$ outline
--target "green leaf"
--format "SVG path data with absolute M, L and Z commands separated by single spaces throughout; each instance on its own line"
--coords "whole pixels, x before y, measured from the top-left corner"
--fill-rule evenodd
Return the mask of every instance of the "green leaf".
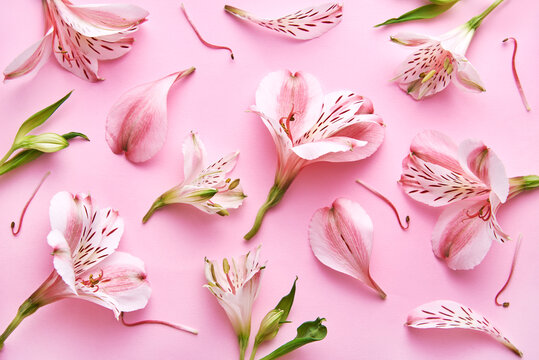
M 325 338 L 327 334 L 327 328 L 321 322 L 326 320 L 323 318 L 318 318 L 314 321 L 306 322 L 299 326 L 297 330 L 297 334 L 296 338 L 283 345 L 268 355 L 259 360 L 270 360 L 275 359 L 289 353 L 298 348 L 307 344 L 315 341 L 319 341 Z
M 439 5 L 444 5 L 453 4 L 459 1 L 460 0 L 429 0 L 431 3 Z
M 298 279 L 297 275 L 296 278 L 290 291 L 287 295 L 282 298 L 275 308 L 275 310 L 282 310 L 284 311 L 281 317 L 280 322 L 281 324 L 286 322 L 287 318 L 289 314 L 294 301 L 295 294 L 296 290 L 296 283 Z
M 22 124 L 17 133 L 14 142 L 15 143 L 19 142 L 21 138 L 32 130 L 41 125 L 66 101 L 72 93 L 72 91 L 65 96 L 59 100 L 55 103 L 47 107 L 36 113 L 29 118 Z
M 433 18 L 443 13 L 451 8 L 455 3 L 455 2 L 444 5 L 430 4 L 415 9 L 404 14 L 397 18 L 393 18 L 385 21 L 385 22 L 375 25 L 375 27 L 415 20 L 428 19 Z
M 0 166 L 0 176 L 18 167 L 28 163 L 36 159 L 45 153 L 37 150 L 31 150 L 25 150 L 18 153 L 11 159 Z M 89 141 L 88 137 L 82 133 L 74 132 L 70 132 L 61 136 L 66 140 L 70 140 L 76 137 L 80 137 L 88 141 Z

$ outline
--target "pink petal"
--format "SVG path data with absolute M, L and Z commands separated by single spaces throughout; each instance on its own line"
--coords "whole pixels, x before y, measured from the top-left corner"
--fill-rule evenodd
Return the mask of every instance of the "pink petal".
M 221 187 L 226 179 L 228 174 L 233 170 L 236 165 L 238 156 L 239 156 L 239 150 L 228 154 L 223 157 L 200 172 L 196 181 L 192 182 L 193 185 L 200 186 L 217 188 Z
M 61 29 L 58 31 L 63 31 L 62 42 L 55 32 L 53 39 L 53 49 L 59 49 L 52 52 L 60 65 L 80 78 L 88 81 L 95 82 L 103 79 L 98 74 L 98 66 L 97 53 L 84 53 L 81 47 L 78 46 L 75 39 L 78 33 L 72 32 L 71 38 L 65 29 Z
M 390 37 L 390 40 L 399 44 L 407 46 L 416 46 L 428 43 L 434 41 L 434 39 L 426 35 L 410 32 L 402 32 L 397 34 Z
M 501 243 L 503 243 L 511 240 L 510 236 L 502 230 L 501 226 L 500 226 L 496 217 L 496 213 L 501 205 L 499 198 L 493 193 L 491 193 L 489 199 L 491 208 L 491 212 L 489 220 L 487 224 L 488 228 L 491 238 L 496 240 Z
M 458 148 L 451 138 L 440 132 L 432 130 L 428 130 L 419 133 L 415 136 L 410 147 L 410 152 L 426 162 L 436 164 L 455 172 L 462 172 L 462 168 L 458 159 Z
M 504 165 L 494 152 L 481 142 L 473 140 L 466 140 L 460 144 L 459 151 L 459 156 L 462 166 L 470 171 L 492 189 L 492 190 L 498 197 L 502 203 L 506 201 L 509 191 L 509 180 L 506 174 Z
M 114 154 L 126 153 L 127 159 L 133 162 L 141 162 L 149 160 L 161 149 L 165 141 L 167 129 L 167 95 L 172 85 L 182 78 L 192 73 L 196 68 L 189 69 L 171 74 L 159 80 L 138 86 L 123 94 L 110 110 L 107 118 L 106 133 L 106 140 Z
M 77 292 L 75 286 L 75 277 L 73 261 L 70 248 L 68 243 L 61 232 L 58 230 L 52 230 L 47 237 L 47 242 L 53 249 L 52 253 L 54 257 L 53 262 L 55 270 L 61 277 L 75 295 Z
M 476 215 L 483 214 L 488 214 L 490 211 L 490 203 L 484 200 L 474 202 L 470 201 L 463 201 L 452 205 L 443 211 L 438 220 L 433 231 L 432 238 L 432 246 L 434 254 L 439 258 L 444 260 L 449 267 L 454 270 L 465 270 L 472 269 L 481 262 L 486 255 L 492 243 L 491 233 L 489 230 L 489 221 L 486 221 Z
M 183 144 L 184 168 L 184 183 L 191 183 L 202 171 L 206 161 L 206 150 L 204 145 L 197 133 L 192 132 L 185 140 Z
M 90 198 L 82 195 L 73 197 L 73 195 L 64 191 L 55 194 L 51 201 L 49 211 L 50 221 L 52 230 L 58 230 L 66 240 L 71 250 L 70 253 L 73 252 L 78 244 L 83 228 L 83 219 L 81 211 L 92 207 Z
M 476 92 L 482 92 L 486 91 L 482 81 L 477 71 L 469 61 L 463 56 L 457 56 L 456 58 L 458 62 L 456 74 L 454 83 L 460 87 L 464 89 L 469 90 Z
M 331 138 L 309 143 L 302 144 L 294 147 L 292 150 L 300 157 L 306 160 L 317 160 L 323 156 L 343 153 L 343 152 L 348 153 L 354 152 L 355 147 L 364 147 L 367 143 L 366 141 L 362 141 L 346 137 L 331 137 Z M 337 161 L 346 161 L 339 157 Z M 347 160 L 350 161 L 357 160 L 359 159 Z
M 68 6 L 72 13 L 82 20 L 95 26 L 101 28 L 125 31 L 126 29 L 130 29 L 145 21 L 149 14 L 146 10 L 134 5 L 124 4 L 75 5 L 69 4 Z
M 4 76 L 5 80 L 12 79 L 25 75 L 35 70 L 36 71 L 43 66 L 50 56 L 52 44 L 52 27 L 41 40 L 37 42 L 27 49 L 9 64 L 4 71 Z
M 265 76 L 259 85 L 256 92 L 256 111 L 263 113 L 271 122 L 273 128 L 278 129 L 282 132 L 284 126 L 289 132 L 287 136 L 295 140 L 301 137 L 314 123 L 319 115 L 322 104 L 322 90 L 318 81 L 311 74 L 304 74 L 299 72 L 293 73 L 287 70 L 283 70 L 270 73 Z
M 225 10 L 230 13 L 236 16 L 250 21 L 261 26 L 284 34 L 290 37 L 302 40 L 312 39 L 321 36 L 339 23 L 342 17 L 342 5 L 338 3 L 327 3 L 319 6 L 303 9 L 292 14 L 276 19 L 260 19 L 247 12 L 225 4 Z
M 453 301 L 447 300 L 437 300 L 420 306 L 410 312 L 407 319 L 406 325 L 411 327 L 420 328 L 443 328 L 447 329 L 458 328 L 469 329 L 479 331 L 486 333 L 507 347 L 512 351 L 521 357 L 523 356 L 522 352 L 515 347 L 493 324 L 483 316 L 477 313 L 468 307 Z
M 339 198 L 332 203 L 332 208 L 322 208 L 316 211 L 311 220 L 309 230 L 309 237 L 312 250 L 317 259 L 325 265 L 335 270 L 351 276 L 361 281 L 379 293 L 383 299 L 387 296 L 372 279 L 369 270 L 370 256 L 372 247 L 373 231 L 373 225 L 369 216 L 358 203 L 344 198 Z

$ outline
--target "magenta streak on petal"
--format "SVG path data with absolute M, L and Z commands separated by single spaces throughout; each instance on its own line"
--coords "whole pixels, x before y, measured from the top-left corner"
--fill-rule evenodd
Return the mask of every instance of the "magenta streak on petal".
M 509 275 L 504 285 L 503 286 L 496 295 L 495 297 L 495 301 L 496 305 L 501 306 L 505 308 L 509 307 L 510 303 L 508 302 L 504 302 L 503 304 L 498 302 L 498 297 L 504 292 L 507 287 L 508 286 L 513 274 L 521 244 L 522 236 L 521 234 L 518 239 L 515 247 L 514 254 L 513 258 Z
M 525 107 L 528 112 L 532 110 L 528 103 L 518 75 L 517 73 L 515 61 L 517 49 L 517 41 L 514 37 L 510 37 L 503 40 L 504 43 L 509 40 L 511 40 L 514 42 L 514 46 L 512 58 L 512 70 L 516 85 L 523 103 Z
M 42 178 L 29 199 L 25 205 L 19 219 L 19 225 L 16 231 L 14 231 L 15 225 L 15 224 L 14 220 L 11 224 L 11 229 L 13 236 L 17 236 L 21 229 L 25 213 L 30 203 L 33 199 L 42 185 L 46 178 L 50 175 L 50 171 L 48 171 Z

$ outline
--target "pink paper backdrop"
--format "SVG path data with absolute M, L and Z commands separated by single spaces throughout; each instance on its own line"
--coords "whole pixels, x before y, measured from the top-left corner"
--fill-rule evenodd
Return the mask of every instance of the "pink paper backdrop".
M 422 4 L 420 0 L 347 1 L 342 23 L 319 39 L 300 43 L 235 19 L 223 12 L 223 0 L 183 0 L 191 17 L 208 41 L 232 46 L 237 60 L 231 61 L 227 52 L 207 49 L 197 39 L 179 10 L 179 1 L 130 0 L 150 11 L 149 21 L 142 25 L 131 53 L 116 61 L 102 64 L 100 74 L 108 80 L 92 85 L 63 70 L 52 58 L 35 77 L 0 84 L 1 150 L 7 150 L 22 120 L 74 89 L 74 93 L 41 130 L 58 132 L 79 131 L 87 134 L 92 142 L 73 141 L 69 149 L 43 158 L 0 178 L 0 326 L 4 329 L 22 302 L 42 283 L 53 267 L 46 236 L 49 230 L 48 208 L 51 197 L 58 191 L 90 192 L 99 205 L 118 208 L 127 226 L 120 248 L 144 259 L 154 293 L 146 309 L 127 315 L 128 320 L 155 318 L 184 323 L 200 330 L 198 337 L 157 326 L 125 328 L 115 320 L 111 311 L 81 300 L 64 300 L 41 309 L 13 332 L 0 356 L 7 359 L 237 359 L 236 336 L 216 300 L 204 288 L 203 259 L 240 255 L 262 243 L 262 258 L 268 261 L 253 315 L 253 332 L 266 312 L 289 290 L 295 275 L 299 276 L 297 295 L 290 317 L 293 323 L 283 327 L 276 339 L 260 348 L 259 358 L 295 336 L 297 325 L 320 316 L 327 317 L 328 337 L 288 355 L 287 359 L 515 359 L 515 355 L 485 335 L 463 330 L 416 330 L 403 327 L 409 309 L 435 299 L 453 299 L 474 308 L 496 323 L 529 359 L 539 358 L 537 341 L 539 253 L 538 192 L 526 194 L 512 201 L 499 212 L 500 223 L 514 238 L 523 233 L 523 244 L 513 280 L 502 299 L 512 302 L 508 310 L 495 306 L 492 299 L 506 279 L 515 245 L 494 243 L 484 262 L 472 271 L 451 272 L 433 256 L 429 239 L 439 211 L 407 199 L 396 182 L 413 136 L 422 129 L 437 129 L 460 141 L 469 137 L 483 139 L 502 159 L 510 176 L 538 174 L 539 106 L 537 20 L 539 6 L 535 0 L 506 1 L 488 17 L 477 33 L 467 55 L 482 76 L 488 92 L 481 94 L 463 93 L 451 85 L 441 94 L 417 103 L 389 81 L 395 68 L 411 50 L 388 42 L 389 35 L 404 29 L 438 35 L 463 23 L 489 5 L 491 0 L 463 1 L 438 19 L 378 29 L 371 26 Z M 259 117 L 245 111 L 254 101 L 254 92 L 264 74 L 282 68 L 310 72 L 320 80 L 326 92 L 348 88 L 371 98 L 387 125 L 386 140 L 376 154 L 363 162 L 340 164 L 318 164 L 303 170 L 279 206 L 269 213 L 258 236 L 248 244 L 242 239 L 272 184 L 276 161 L 274 145 Z M 118 96 L 129 88 L 194 65 L 197 72 L 174 87 L 168 96 L 169 124 L 167 143 L 155 158 L 138 166 L 110 152 L 103 135 L 107 112 Z M 190 130 L 198 130 L 212 160 L 236 148 L 242 152 L 236 171 L 248 196 L 243 206 L 226 217 L 210 216 L 187 206 L 172 206 L 157 213 L 144 227 L 140 220 L 157 195 L 182 180 L 182 141 Z M 321 265 L 312 255 L 307 238 L 307 225 L 314 211 L 343 196 L 359 201 L 373 219 L 375 231 L 371 273 L 389 297 L 383 301 L 357 281 Z M 4 68 L 16 55 L 39 38 L 43 30 L 42 7 L 38 0 L 11 1 L 0 14 L 1 51 L 0 67 Z M 305 0 L 235 1 L 230 4 L 270 17 L 294 11 L 321 1 Z M 353 182 L 357 177 L 377 187 L 412 219 L 410 230 L 402 232 L 388 206 Z M 533 111 L 525 113 L 510 70 L 511 46 L 500 42 L 509 35 L 519 39 L 518 68 Z M 8 229 L 43 174 L 50 169 L 52 173 L 29 208 L 21 234 L 14 239 Z

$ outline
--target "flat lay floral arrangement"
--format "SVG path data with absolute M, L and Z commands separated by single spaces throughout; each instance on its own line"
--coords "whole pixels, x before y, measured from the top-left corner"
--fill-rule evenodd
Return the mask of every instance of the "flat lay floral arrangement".
M 537 56 L 539 49 L 534 30 L 539 7 L 533 0 L 424 0 L 363 2 L 277 1 L 115 1 L 19 0 L 0 14 L 1 62 L 5 80 L 0 89 L 2 117 L 0 175 L 0 283 L 3 289 L 0 310 L 0 357 L 8 359 L 334 359 L 506 359 L 539 357 L 534 331 L 538 318 L 539 289 L 537 279 L 539 176 Z

